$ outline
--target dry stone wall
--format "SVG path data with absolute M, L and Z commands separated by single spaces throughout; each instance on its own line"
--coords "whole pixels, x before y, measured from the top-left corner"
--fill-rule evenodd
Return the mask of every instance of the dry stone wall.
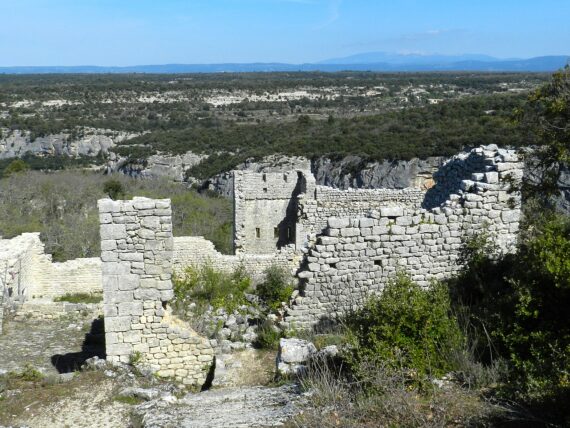
M 126 363 L 135 355 L 140 355 L 141 363 L 147 365 L 161 377 L 173 378 L 187 385 L 200 385 L 204 383 L 213 359 L 213 350 L 208 340 L 198 335 L 186 324 L 173 316 L 169 307 L 169 301 L 173 298 L 172 275 L 173 243 L 170 200 L 152 200 L 144 198 L 135 198 L 131 201 L 113 201 L 106 199 L 99 201 L 103 287 L 104 295 L 105 333 L 107 360 L 113 363 Z
M 71 260 L 61 263 L 53 263 L 50 255 L 45 253 L 44 246 L 40 239 L 39 233 L 25 233 L 11 239 L 0 239 L 0 274 L 3 278 L 6 300 L 21 302 L 32 299 L 46 301 L 51 301 L 56 297 L 66 294 L 101 292 L 101 263 L 99 258 L 87 258 Z
M 522 176 L 522 165 L 513 151 L 499 150 L 496 146 L 488 146 L 452 158 L 444 167 L 449 176 L 441 175 L 433 195 L 427 194 L 425 198 L 447 196 L 444 203 L 432 209 L 414 208 L 413 204 L 389 204 L 362 216 L 331 217 L 327 219 L 327 228 L 308 252 L 304 269 L 297 275 L 305 282 L 286 315 L 286 326 L 294 328 L 307 328 L 329 321 L 358 306 L 372 293 L 380 292 L 386 283 L 400 271 L 408 273 L 414 281 L 426 287 L 433 279 L 443 279 L 457 272 L 459 268 L 457 261 L 463 238 L 481 232 L 489 233 L 503 252 L 512 251 L 516 242 L 520 217 L 520 195 L 519 191 L 509 192 L 511 178 L 518 181 Z M 468 179 L 461 179 L 466 165 L 472 171 Z
M 299 203 L 297 229 L 298 243 L 301 247 L 305 247 L 313 243 L 317 236 L 327 228 L 327 222 L 330 217 L 355 217 L 366 216 L 372 211 L 388 206 L 403 206 L 413 208 L 419 208 L 424 200 L 425 191 L 413 188 L 400 190 L 388 189 L 356 189 L 342 190 L 321 186 L 316 186 L 314 193 L 305 193 L 299 196 Z
M 299 264 L 300 255 L 295 252 L 294 246 L 289 246 L 282 249 L 271 254 L 248 254 L 228 255 L 219 253 L 215 248 L 213 243 L 201 237 L 174 237 L 174 245 L 173 264 L 175 272 L 182 272 L 187 266 L 201 266 L 205 264 L 210 264 L 217 269 L 226 272 L 231 272 L 242 266 L 251 277 L 255 283 L 264 279 L 264 272 L 269 266 L 276 265 L 294 273 Z

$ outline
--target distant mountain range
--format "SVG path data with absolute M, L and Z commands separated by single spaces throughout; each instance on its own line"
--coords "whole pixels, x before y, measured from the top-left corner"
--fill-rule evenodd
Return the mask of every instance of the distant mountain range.
M 492 72 L 552 72 L 565 66 L 570 60 L 570 56 L 545 56 L 526 59 L 500 59 L 485 55 L 470 54 L 450 56 L 442 55 L 394 54 L 382 52 L 371 52 L 358 54 L 346 57 L 327 60 L 316 63 L 297 64 L 277 63 L 234 63 L 212 64 L 180 64 L 146 65 L 119 67 L 93 66 L 28 66 L 0 67 L 0 74 L 35 74 L 58 73 L 209 73 L 236 72 L 270 72 L 319 71 L 327 72 L 348 71 L 406 72 L 465 71 Z

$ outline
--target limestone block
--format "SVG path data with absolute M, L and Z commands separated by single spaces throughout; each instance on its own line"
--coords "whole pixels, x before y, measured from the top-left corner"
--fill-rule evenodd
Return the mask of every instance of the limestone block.
M 100 224 L 100 236 L 102 240 L 112 240 L 123 239 L 127 237 L 126 228 L 124 224 Z
M 380 208 L 380 216 L 383 217 L 398 217 L 403 215 L 403 208 L 401 207 L 384 207 Z

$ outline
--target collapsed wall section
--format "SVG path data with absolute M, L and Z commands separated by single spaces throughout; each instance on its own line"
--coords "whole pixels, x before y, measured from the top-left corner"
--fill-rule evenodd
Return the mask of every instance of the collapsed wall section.
M 452 158 L 446 166 L 452 178 L 451 184 L 440 176 L 437 198 L 444 194 L 448 197 L 441 206 L 432 209 L 418 208 L 404 204 L 399 205 L 390 204 L 363 216 L 329 217 L 325 231 L 308 251 L 305 266 L 298 275 L 303 282 L 300 292 L 286 314 L 286 325 L 290 328 L 308 328 L 328 322 L 361 305 L 370 294 L 380 292 L 384 286 L 398 271 L 405 272 L 420 285 L 427 286 L 432 281 L 447 278 L 459 270 L 458 258 L 464 238 L 482 232 L 489 234 L 503 252 L 512 251 L 516 243 L 519 226 L 521 197 L 518 191 L 509 192 L 511 181 L 518 182 L 522 177 L 522 166 L 515 153 L 489 146 Z M 479 171 L 458 182 L 456 178 L 464 165 Z
M 291 247 L 286 247 L 271 254 L 247 254 L 243 253 L 236 255 L 229 255 L 223 254 L 217 251 L 213 243 L 201 237 L 175 237 L 174 242 L 173 265 L 175 272 L 183 272 L 186 267 L 191 266 L 202 266 L 208 264 L 217 269 L 226 272 L 232 272 L 238 268 L 243 268 L 251 277 L 255 283 L 262 281 L 265 275 L 264 273 L 267 268 L 274 265 L 282 268 L 289 272 L 294 272 L 298 266 L 300 257 Z
M 40 233 L 25 233 L 11 239 L 0 239 L 0 274 L 5 303 L 21 303 L 33 299 L 39 301 L 52 301 L 55 297 L 79 292 L 86 293 L 101 292 L 101 267 L 99 258 L 89 258 L 77 259 L 59 263 L 52 262 L 51 255 L 45 253 L 44 244 L 40 241 Z
M 104 294 L 105 334 L 107 360 L 113 363 L 126 363 L 135 355 L 140 356 L 141 363 L 153 369 L 159 376 L 173 378 L 187 385 L 202 385 L 213 360 L 213 351 L 208 340 L 195 333 L 187 324 L 173 316 L 169 307 L 169 301 L 173 298 L 172 273 L 173 244 L 170 200 L 153 200 L 145 198 L 135 198 L 131 201 L 114 201 L 107 199 L 99 201 L 103 290 Z

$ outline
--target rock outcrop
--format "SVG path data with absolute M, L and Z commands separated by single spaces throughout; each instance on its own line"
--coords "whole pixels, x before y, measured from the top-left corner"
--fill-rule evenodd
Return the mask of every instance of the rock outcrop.
M 190 151 L 186 153 L 178 155 L 160 154 L 152 155 L 146 159 L 134 160 L 127 157 L 119 156 L 112 152 L 110 153 L 105 172 L 109 174 L 118 172 L 133 177 L 156 179 L 157 178 L 166 178 L 178 182 L 182 182 L 186 180 L 186 170 L 198 164 L 209 156 L 201 154 L 196 154 Z
M 39 156 L 67 156 L 71 157 L 88 156 L 96 156 L 100 154 L 107 154 L 110 148 L 114 147 L 118 143 L 131 139 L 139 135 L 139 134 L 120 131 L 90 128 L 83 128 L 73 134 L 69 132 L 64 132 L 36 138 L 32 141 L 30 133 L 17 130 L 13 131 L 2 129 L 3 138 L 0 139 L 0 159 L 7 159 L 21 157 L 27 154 Z

